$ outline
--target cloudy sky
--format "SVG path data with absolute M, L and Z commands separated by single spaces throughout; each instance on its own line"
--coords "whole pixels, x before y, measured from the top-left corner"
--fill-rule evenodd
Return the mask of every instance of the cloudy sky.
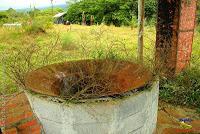
M 35 5 L 36 9 L 38 7 L 43 7 L 50 6 L 51 4 L 50 0 L 0 0 L 0 10 L 5 10 L 9 8 L 19 9 L 24 8 L 29 8 L 31 4 L 32 5 Z M 66 2 L 66 0 L 52 0 L 54 1 L 54 5 L 56 5 L 65 4 Z

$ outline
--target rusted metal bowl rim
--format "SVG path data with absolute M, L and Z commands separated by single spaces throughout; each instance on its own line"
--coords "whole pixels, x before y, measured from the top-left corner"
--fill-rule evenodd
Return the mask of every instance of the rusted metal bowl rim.
M 60 87 L 59 78 L 56 76 L 60 73 L 64 73 L 67 77 L 67 75 L 71 75 L 66 71 L 69 69 L 69 65 L 73 63 L 74 64 L 80 64 L 84 62 L 92 63 L 93 62 L 97 62 L 93 60 L 82 60 L 80 61 L 73 61 L 54 64 L 42 67 L 27 74 L 25 80 L 25 84 L 27 88 L 28 89 L 34 92 L 44 95 L 46 95 L 58 97 L 60 96 Z M 103 94 L 98 97 L 117 95 L 121 94 L 143 87 L 149 83 L 152 79 L 152 73 L 147 69 L 143 66 L 139 64 L 125 61 L 118 61 L 125 66 L 118 71 L 118 72 L 113 73 L 112 77 L 112 81 L 118 84 L 120 88 L 116 89 L 112 89 L 108 94 Z M 98 62 L 104 62 L 103 60 L 99 60 Z

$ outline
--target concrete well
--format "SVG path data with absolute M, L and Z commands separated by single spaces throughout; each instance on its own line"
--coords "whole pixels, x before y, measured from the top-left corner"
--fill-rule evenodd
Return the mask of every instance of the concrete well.
M 128 93 L 124 93 L 124 97 L 119 99 L 120 98 L 105 98 L 101 100 L 90 100 L 84 103 L 77 103 L 67 102 L 56 97 L 38 95 L 30 92 L 26 92 L 32 108 L 35 113 L 40 121 L 46 134 L 152 134 L 156 127 L 157 117 L 158 102 L 159 90 L 159 81 L 154 81 L 151 86 L 146 89 L 142 91 L 129 91 Z

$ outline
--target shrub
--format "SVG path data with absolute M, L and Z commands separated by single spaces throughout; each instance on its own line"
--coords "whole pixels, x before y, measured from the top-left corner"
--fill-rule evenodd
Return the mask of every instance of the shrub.
M 48 17 L 44 18 L 46 17 L 36 17 L 38 18 L 29 19 L 31 20 L 30 24 L 26 24 L 25 27 L 25 31 L 31 34 L 44 33 L 46 33 L 46 29 L 51 28 L 53 24 L 52 23 L 51 19 Z
M 196 31 L 200 33 L 200 25 L 199 26 L 198 25 L 196 29 L 198 30 Z
M 132 16 L 132 18 L 130 22 L 131 29 L 132 29 L 138 26 L 138 21 L 136 16 Z
M 0 65 L 3 65 L 5 69 L 2 71 L 6 74 L 3 75 L 9 77 L 3 81 L 2 80 L 2 84 L 8 87 L 15 85 L 16 88 L 18 86 L 24 88 L 25 86 L 25 78 L 27 73 L 35 69 L 49 64 L 54 63 L 62 59 L 64 57 L 61 57 L 59 52 L 58 49 L 60 41 L 59 40 L 60 37 L 56 37 L 55 41 L 51 42 L 48 42 L 48 45 L 44 45 L 40 46 L 40 44 L 35 44 L 35 42 L 23 45 L 18 47 L 5 50 L 5 53 L 3 57 L 1 57 Z M 5 90 L 10 90 L 9 88 Z M 8 53 L 12 52 L 12 54 Z
M 161 99 L 174 104 L 190 106 L 191 107 L 198 107 L 200 108 L 200 69 L 196 67 L 188 69 L 173 79 L 163 79 L 161 80 L 160 89 L 160 97 Z
M 5 12 L 0 12 L 0 25 L 4 24 L 8 19 L 8 14 Z
M 154 15 L 152 18 L 148 18 L 145 23 L 146 23 L 147 26 L 156 26 L 156 17 Z
M 124 1 L 118 0 L 95 0 L 97 1 L 89 0 L 82 0 L 69 6 L 65 19 L 68 20 L 73 23 L 80 23 L 82 20 L 81 16 L 83 12 L 84 12 L 86 16 L 86 21 L 88 25 L 90 21 L 90 17 L 92 14 L 95 18 L 95 23 L 101 24 L 102 22 L 108 25 L 112 24 L 116 26 L 126 25 L 130 25 L 131 19 L 132 21 L 132 15 L 137 16 L 138 10 L 137 0 L 128 0 Z M 145 14 L 147 18 L 152 18 L 152 16 L 156 14 L 156 4 L 157 4 L 155 0 L 146 0 L 145 3 L 145 9 L 146 13 Z
M 75 43 L 73 34 L 70 32 L 63 34 L 61 38 L 61 44 L 63 49 L 66 50 L 74 50 L 78 49 Z

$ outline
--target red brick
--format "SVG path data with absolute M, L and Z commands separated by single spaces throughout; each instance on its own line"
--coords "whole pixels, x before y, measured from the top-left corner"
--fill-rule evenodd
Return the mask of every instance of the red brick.
M 182 0 L 180 14 L 181 12 L 180 21 L 181 19 L 179 27 L 181 29 L 189 29 L 194 28 L 195 24 L 196 10 L 196 1 L 198 0 L 190 0 L 191 3 L 188 3 L 187 5 L 186 0 Z
M 28 105 L 22 105 L 24 106 L 20 106 L 12 109 L 8 109 L 6 110 L 6 114 L 10 116 L 12 116 L 13 112 L 15 115 L 16 113 L 20 114 L 18 113 L 24 114 L 26 112 L 30 112 L 31 110 L 30 106 Z M 12 115 L 10 115 L 10 114 L 11 114 Z
M 177 9 L 173 11 L 175 12 L 170 12 L 171 9 L 165 8 L 169 10 L 169 14 L 173 13 L 174 17 L 174 21 L 173 19 L 171 26 L 172 24 L 173 29 L 171 32 L 173 33 L 172 38 L 169 38 L 166 33 L 166 36 L 162 35 L 162 32 L 160 33 L 159 31 L 163 31 L 166 29 L 161 28 L 162 21 L 160 24 L 158 21 L 157 34 L 157 43 L 156 54 L 158 61 L 160 58 L 159 64 L 162 63 L 166 66 L 164 66 L 168 70 L 170 71 L 166 71 L 166 76 L 169 76 L 174 75 L 180 72 L 187 67 L 190 60 L 191 59 L 192 47 L 194 32 L 195 25 L 196 11 L 196 6 L 197 0 L 182 0 L 178 1 L 174 1 L 176 8 Z M 164 43 L 163 42 L 164 39 L 168 39 L 168 38 L 171 40 L 168 42 L 172 42 L 170 48 L 164 48 L 165 51 L 163 51 L 159 50 L 159 47 L 163 47 Z M 164 23 L 166 18 L 164 17 L 163 16 L 163 12 L 167 12 L 161 8 L 159 8 L 159 10 L 158 17 L 162 17 L 164 18 L 160 18 Z M 159 0 L 159 7 L 162 7 L 162 0 Z M 162 56 L 165 56 L 166 59 L 162 60 Z M 172 4 L 169 0 L 168 2 Z
M 30 128 L 25 128 L 27 129 L 20 130 L 19 133 L 22 134 L 32 134 L 32 131 L 31 133 Z
M 18 129 L 20 130 L 20 134 L 40 134 L 41 130 L 41 128 L 39 124 L 37 124 L 33 126 L 26 127 L 23 129 Z
M 41 127 L 38 123 L 37 125 L 31 127 L 31 132 L 34 134 L 40 134 L 41 132 Z
M 17 134 L 17 129 L 15 128 L 12 128 L 5 130 L 4 134 Z
M 10 103 L 12 104 L 8 104 L 7 103 L 6 108 L 10 109 L 14 108 L 18 106 L 16 103 Z
M 41 134 L 41 130 L 37 130 L 37 131 L 32 132 L 32 134 Z
M 33 116 L 33 112 L 31 111 L 22 111 L 24 112 L 20 111 L 15 111 L 11 112 L 7 114 L 6 115 L 7 119 L 10 118 L 15 118 L 21 116 L 23 120 L 23 118 L 28 118 Z
M 24 115 L 20 115 L 16 117 L 8 117 L 5 122 L 6 122 L 6 125 L 19 122 L 20 121 L 24 119 L 25 119 Z
M 31 111 L 27 111 L 29 112 L 25 112 L 24 117 L 25 115 L 25 118 L 33 117 L 33 112 Z
M 0 126 L 4 126 L 4 121 L 0 121 Z
M 174 128 L 166 128 L 165 130 L 164 128 L 163 134 L 179 134 L 188 133 L 192 133 L 197 132 L 193 129 L 188 129 Z
M 28 128 L 37 124 L 38 124 L 37 120 L 35 119 L 34 119 L 30 121 L 25 123 L 18 126 L 19 129 L 22 130 Z

